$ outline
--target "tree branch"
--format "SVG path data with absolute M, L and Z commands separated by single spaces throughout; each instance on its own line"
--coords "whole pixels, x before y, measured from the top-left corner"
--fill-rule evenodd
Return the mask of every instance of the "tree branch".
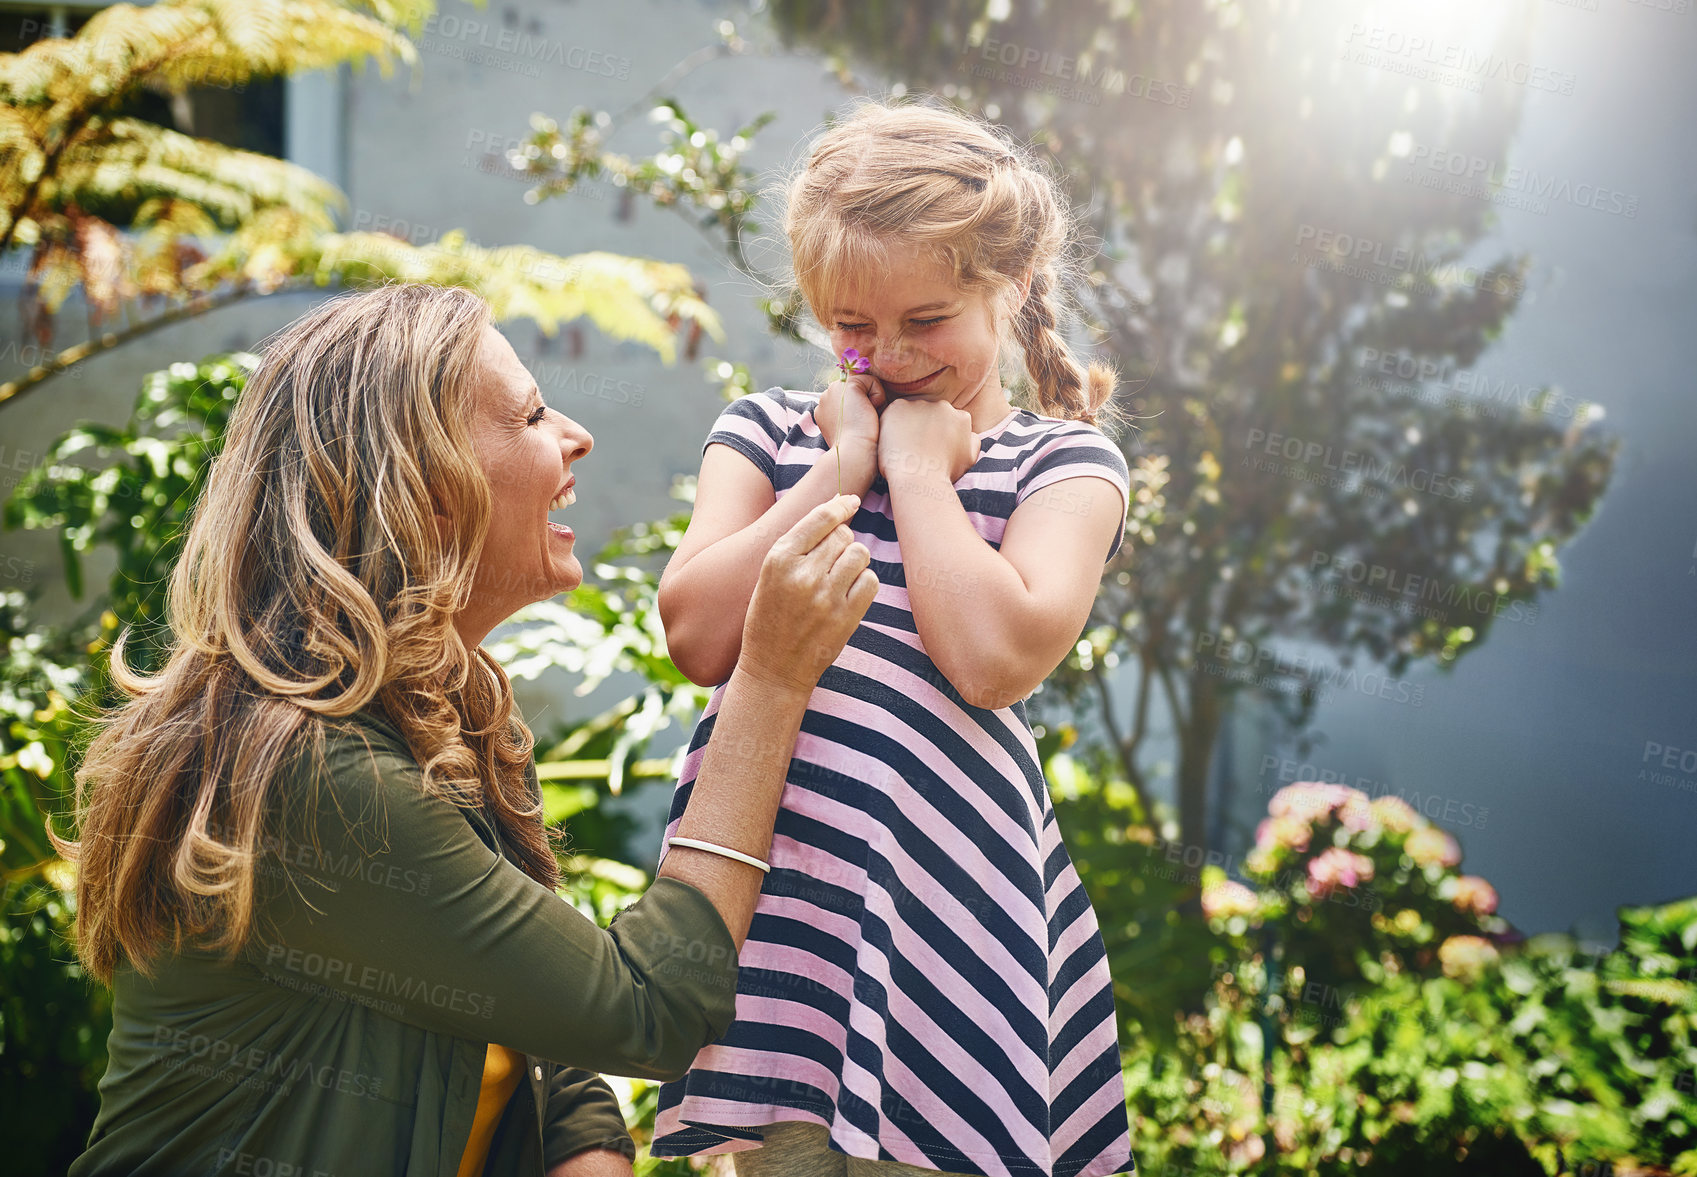
M 206 294 L 195 296 L 181 306 L 135 324 L 120 332 L 109 332 L 59 352 L 46 363 L 37 366 L 20 379 L 0 385 L 0 409 L 84 359 L 181 321 L 262 294 L 250 284 L 219 295 Z M 309 281 L 285 283 L 269 293 L 280 293 L 312 287 Z

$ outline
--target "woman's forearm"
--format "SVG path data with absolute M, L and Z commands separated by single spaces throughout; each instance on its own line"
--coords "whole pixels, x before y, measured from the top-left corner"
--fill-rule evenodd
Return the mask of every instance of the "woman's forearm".
M 730 675 L 677 836 L 705 840 L 765 860 L 769 859 L 773 826 L 789 765 L 811 691 L 762 679 L 738 666 Z M 756 867 L 697 848 L 683 846 L 668 848 L 657 876 L 672 876 L 699 889 L 719 911 L 739 950 L 748 932 L 764 876 Z
M 670 657 L 684 675 L 700 685 L 715 686 L 729 677 L 740 653 L 743 624 L 763 560 L 775 541 L 814 508 L 839 494 L 835 454 L 822 458 L 756 521 L 708 546 L 664 577 L 658 599 Z M 843 455 L 842 493 L 864 496 L 877 473 L 875 449 L 851 446 Z
M 632 1162 L 621 1152 L 604 1149 L 591 1149 L 570 1156 L 547 1171 L 547 1177 L 631 1177 L 633 1170 Z

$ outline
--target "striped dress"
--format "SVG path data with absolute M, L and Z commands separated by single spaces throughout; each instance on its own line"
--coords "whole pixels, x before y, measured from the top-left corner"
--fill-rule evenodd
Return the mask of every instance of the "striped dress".
M 836 1150 L 957 1173 L 1030 1177 L 1096 1177 L 1134 1169 L 1108 965 L 1094 912 L 1062 842 L 1023 701 L 992 711 L 967 704 L 926 654 L 910 609 L 887 484 L 880 475 L 865 494 L 850 529 L 867 548 L 881 587 L 860 625 L 812 694 L 787 773 L 766 877 L 740 961 L 735 1020 L 723 1038 L 699 1052 L 685 1078 L 662 1085 L 652 1153 L 659 1157 L 729 1152 L 759 1145 L 761 1124 L 792 1119 L 824 1124 Z M 980 458 L 954 487 L 977 532 L 995 548 L 1016 505 L 1045 484 L 1086 474 L 1107 479 L 1128 495 L 1128 468 L 1119 450 L 1097 428 L 1017 409 L 982 436 Z M 812 416 L 819 395 L 773 388 L 728 404 L 707 440 L 734 446 L 766 474 L 780 498 L 819 460 L 833 461 Z M 725 691 L 718 685 L 693 733 L 665 835 L 676 832 Z

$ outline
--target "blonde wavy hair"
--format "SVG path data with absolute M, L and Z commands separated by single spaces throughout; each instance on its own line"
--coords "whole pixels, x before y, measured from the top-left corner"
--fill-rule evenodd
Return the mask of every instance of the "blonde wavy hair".
M 1104 426 L 1121 418 L 1111 405 L 1117 379 L 1113 367 L 1099 360 L 1081 364 L 1068 346 L 1062 329 L 1077 316 L 1063 289 L 1076 275 L 1079 231 L 1064 192 L 1031 151 L 999 134 L 992 124 L 929 101 L 892 102 L 866 98 L 820 136 L 777 194 L 790 253 L 789 282 L 823 326 L 830 297 L 860 275 L 882 271 L 893 254 L 926 249 L 952 272 L 959 288 L 989 294 L 1005 349 L 1022 355 L 1040 414 Z M 1029 270 L 1032 282 L 1022 303 L 1019 299 L 1020 281 Z
M 256 850 L 280 767 L 302 749 L 320 759 L 326 730 L 374 702 L 399 727 L 422 770 L 426 792 L 487 813 L 527 874 L 552 889 L 560 880 L 554 840 L 525 776 L 535 739 L 516 712 L 508 676 L 480 646 L 468 654 L 451 621 L 470 596 L 491 510 L 491 494 L 471 443 L 477 351 L 491 309 L 469 290 L 412 283 L 395 283 L 328 299 L 273 335 L 233 409 L 223 449 L 190 516 L 184 549 L 168 584 L 169 659 L 155 676 L 137 675 L 124 662 L 125 631 L 111 649 L 111 677 L 130 698 L 102 716 L 75 777 L 80 841 L 52 840 L 77 866 L 77 953 L 90 973 L 108 984 L 122 956 L 146 975 L 163 944 L 236 952 L 253 929 Z M 438 534 L 436 509 L 455 521 L 451 532 Z

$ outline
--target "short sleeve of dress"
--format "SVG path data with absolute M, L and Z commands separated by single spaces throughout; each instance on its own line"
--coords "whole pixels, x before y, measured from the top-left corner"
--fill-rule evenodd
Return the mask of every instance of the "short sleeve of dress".
M 716 443 L 726 444 L 742 453 L 761 470 L 776 488 L 778 453 L 792 422 L 794 412 L 782 388 L 774 387 L 764 391 L 746 394 L 729 403 L 716 420 L 702 448 L 703 454 L 709 445 Z
M 1111 440 L 1097 428 L 1082 422 L 1068 422 L 1058 426 L 1051 435 L 1026 458 L 1019 472 L 1015 508 L 1039 489 L 1064 479 L 1091 476 L 1106 479 L 1119 489 L 1121 501 L 1121 526 L 1115 533 L 1106 557 L 1110 561 L 1121 547 L 1124 536 L 1124 521 L 1129 509 L 1129 470 L 1125 457 Z

